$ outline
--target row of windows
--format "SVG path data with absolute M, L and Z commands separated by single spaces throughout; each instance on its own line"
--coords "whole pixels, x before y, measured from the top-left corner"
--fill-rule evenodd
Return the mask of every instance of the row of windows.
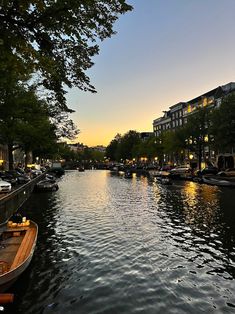
M 172 119 L 176 119 L 182 116 L 182 111 L 177 111 L 173 113 L 172 114 Z
M 182 119 L 181 117 L 180 119 L 172 121 L 171 123 L 162 124 L 160 125 L 154 126 L 154 132 L 162 130 L 166 130 L 172 128 L 179 127 L 177 126 L 182 126 L 184 121 L 184 124 L 187 123 L 187 118 Z
M 200 106 L 198 105 L 200 104 L 196 103 L 194 104 L 188 104 L 188 106 L 181 110 L 176 111 L 170 114 L 171 118 L 171 122 L 170 123 L 162 124 L 154 126 L 154 132 L 157 132 L 159 129 L 159 131 L 177 127 L 187 123 L 187 118 L 183 116 L 185 116 L 189 113 L 193 111 Z M 211 100 L 206 103 L 211 103 L 215 100 L 213 99 L 209 99 Z
M 172 122 L 172 126 L 173 128 L 176 127 L 180 126 L 184 123 L 182 123 L 182 119 L 181 118 L 178 120 L 176 120 Z

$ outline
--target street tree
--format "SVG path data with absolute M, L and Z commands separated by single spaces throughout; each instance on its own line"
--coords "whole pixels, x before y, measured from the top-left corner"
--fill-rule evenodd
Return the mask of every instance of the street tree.
M 47 137 L 43 136 L 49 130 L 52 132 L 46 107 L 44 102 L 38 100 L 33 90 L 25 88 L 24 84 L 16 84 L 14 87 L 12 84 L 12 90 L 10 94 L 6 94 L 0 103 L 0 143 L 8 146 L 8 156 L 9 168 L 13 169 L 13 151 L 18 148 L 25 149 L 26 153 L 36 145 L 39 145 L 39 138 L 42 141 L 46 141 Z
M 133 130 L 130 130 L 122 136 L 118 144 L 116 154 L 117 160 L 121 160 L 121 159 L 125 160 L 129 160 L 133 159 L 134 155 L 134 148 L 139 144 L 141 140 L 140 139 L 139 133 Z
M 162 152 L 161 144 L 159 144 L 156 137 L 154 136 L 152 136 L 143 141 L 140 141 L 138 145 L 134 147 L 134 153 L 136 158 L 138 159 L 142 157 L 147 157 L 149 161 L 150 160 L 154 160 L 157 156 L 158 159 L 161 155 L 161 150 Z
M 45 158 L 45 156 L 50 152 L 54 152 L 57 148 L 57 142 L 58 138 L 56 134 L 56 129 L 54 125 L 50 121 L 49 117 L 42 111 L 35 116 L 31 116 L 29 121 L 21 121 L 17 124 L 17 128 L 18 128 L 16 137 L 15 142 L 19 144 L 14 147 L 19 148 L 24 151 L 26 156 L 25 163 L 25 168 L 29 162 L 28 157 L 32 151 L 34 159 L 37 156 L 41 158 Z
M 222 103 L 221 103 L 220 107 L 214 109 L 210 117 L 211 119 L 210 132 L 213 138 L 212 144 L 215 149 L 221 152 L 230 152 L 235 151 L 235 95 L 233 94 L 223 99 Z
M 40 84 L 49 90 L 54 92 L 58 103 L 66 110 L 65 88 L 66 86 L 70 88 L 74 86 L 86 91 L 95 92 L 95 88 L 91 84 L 86 72 L 93 64 L 92 57 L 99 52 L 98 42 L 110 37 L 114 34 L 113 25 L 120 15 L 129 11 L 133 8 L 123 0 L 83 0 L 85 1 L 71 0 L 67 1 L 61 0 L 2 0 L 0 6 L 0 45 L 1 49 L 0 64 L 1 71 L 6 74 L 0 78 L 0 84 L 4 82 L 3 77 L 7 77 L 7 80 L 11 80 L 15 72 L 22 75 L 26 72 L 38 74 L 34 77 L 38 79 Z
M 179 127 L 179 128 L 173 131 L 168 131 L 164 133 L 163 132 L 162 138 L 163 146 L 163 150 L 165 154 L 171 156 L 170 160 L 174 160 L 177 163 L 182 163 L 184 158 L 184 151 L 187 147 L 186 142 L 187 137 L 189 136 L 189 132 L 186 132 L 185 128 Z M 190 133 L 191 135 L 191 130 Z
M 116 161 L 117 159 L 117 153 L 118 145 L 121 139 L 121 134 L 117 134 L 113 140 L 111 140 L 111 141 L 107 147 L 106 148 L 106 157 L 108 158 L 112 161 Z
M 206 107 L 201 107 L 197 109 L 188 117 L 188 119 L 187 124 L 183 127 L 182 132 L 185 133 L 185 138 L 186 146 L 188 150 L 196 153 L 198 157 L 198 169 L 201 170 L 202 155 L 203 153 L 204 148 L 210 144 L 209 141 L 210 137 L 208 133 L 209 132 L 210 118 L 210 109 Z
M 3 93 L 0 103 L 0 143 L 8 146 L 8 156 L 9 168 L 13 169 L 13 151 L 18 148 L 24 151 L 26 155 L 25 163 L 27 160 L 28 153 L 35 150 L 38 152 L 47 149 L 51 150 L 51 147 L 56 146 L 56 141 L 60 138 L 68 138 L 72 139 L 78 132 L 73 122 L 69 119 L 68 114 L 59 109 L 53 110 L 44 99 L 40 99 L 37 94 L 35 89 L 32 87 L 29 88 L 25 82 L 15 82 L 15 85 L 11 84 L 12 89 L 10 93 Z

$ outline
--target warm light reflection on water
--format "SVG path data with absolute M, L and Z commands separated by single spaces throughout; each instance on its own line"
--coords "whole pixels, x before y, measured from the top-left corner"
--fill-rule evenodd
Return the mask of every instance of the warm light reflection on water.
M 186 223 L 193 225 L 196 227 L 200 226 L 206 228 L 210 231 L 212 230 L 218 213 L 219 207 L 218 195 L 219 191 L 218 187 L 203 185 L 193 182 L 185 182 L 184 187 L 182 191 L 183 196 L 182 200 Z
M 173 185 L 162 185 L 143 177 L 135 176 L 131 179 L 127 179 L 122 175 L 114 175 L 107 171 L 69 171 L 59 181 L 59 190 L 54 193 L 33 194 L 29 201 L 23 206 L 24 213 L 39 224 L 39 236 L 36 251 L 30 268 L 15 285 L 12 291 L 17 295 L 15 304 L 9 309 L 8 313 L 77 313 L 81 314 L 114 313 L 144 313 L 148 314 L 165 313 L 233 313 L 235 306 L 234 284 L 235 274 L 235 218 L 234 207 L 235 199 L 234 190 L 217 188 L 191 182 L 175 181 Z

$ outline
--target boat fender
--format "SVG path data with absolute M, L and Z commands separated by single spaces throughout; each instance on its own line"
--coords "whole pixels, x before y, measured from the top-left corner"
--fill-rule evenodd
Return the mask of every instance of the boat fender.
M 14 294 L 10 293 L 1 293 L 0 296 L 0 304 L 2 304 L 13 303 L 14 299 Z

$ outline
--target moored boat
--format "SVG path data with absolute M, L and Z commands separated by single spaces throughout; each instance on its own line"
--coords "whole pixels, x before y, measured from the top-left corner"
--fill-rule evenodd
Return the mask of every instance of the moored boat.
M 57 191 L 59 188 L 57 183 L 52 180 L 44 179 L 46 180 L 42 180 L 38 182 L 35 186 L 35 191 Z
M 172 184 L 172 180 L 170 174 L 165 172 L 162 172 L 161 176 L 157 176 L 156 179 L 157 182 L 167 185 L 171 185 Z
M 157 177 L 168 176 L 169 174 L 169 172 L 164 170 L 149 170 L 149 173 L 150 177 L 156 178 Z
M 168 176 L 163 176 L 159 178 L 158 181 L 159 182 L 166 185 L 171 185 L 172 183 L 172 181 L 170 177 Z
M 132 172 L 130 171 L 125 171 L 124 176 L 126 178 L 132 178 Z
M 86 169 L 82 166 L 81 165 L 78 169 L 79 172 L 84 172 L 85 170 Z
M 203 183 L 209 184 L 211 185 L 222 186 L 231 187 L 235 187 L 235 180 L 234 178 L 232 179 L 224 177 L 220 177 L 215 175 L 216 176 L 211 176 L 207 175 L 209 176 L 203 176 L 202 179 Z
M 26 220 L 27 221 L 18 223 L 9 221 L 8 224 L 1 227 L 0 244 L 0 254 L 1 258 L 0 263 L 0 292 L 4 292 L 12 285 L 28 266 L 32 258 L 35 249 L 37 238 L 38 231 L 38 227 L 36 223 L 32 221 Z

